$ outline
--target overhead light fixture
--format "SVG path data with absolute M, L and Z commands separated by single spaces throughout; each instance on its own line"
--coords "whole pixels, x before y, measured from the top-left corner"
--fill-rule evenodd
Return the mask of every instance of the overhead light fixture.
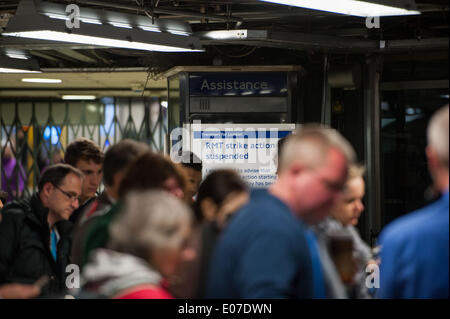
M 12 53 L 7 53 L 6 55 L 11 58 L 20 59 L 22 59 L 27 60 L 28 58 L 29 57 L 24 55 Z
M 14 58 L 6 56 L 0 56 L 0 73 L 41 73 L 38 63 L 33 59 Z
M 24 78 L 23 77 L 22 82 L 31 83 L 40 83 L 55 84 L 62 83 L 62 80 L 60 79 L 39 78 Z
M 85 18 L 80 18 L 80 21 L 86 23 L 101 25 L 102 23 L 101 21 L 93 19 Z
M 153 23 L 148 17 L 136 16 L 113 12 L 84 8 L 80 9 L 80 21 L 87 22 L 78 28 L 67 28 L 63 17 L 67 17 L 65 11 L 65 6 L 53 3 L 41 2 L 37 0 L 21 0 L 15 16 L 10 19 L 2 35 L 6 36 L 47 40 L 110 47 L 166 52 L 204 52 L 200 40 L 196 37 L 191 36 L 192 31 L 188 23 L 176 21 L 162 21 L 158 20 Z M 150 33 L 142 29 L 146 27 L 155 28 L 161 31 Z M 92 23 L 95 21 L 102 24 Z
M 414 0 L 374 0 L 368 1 L 346 0 L 259 0 L 261 1 L 279 4 L 299 7 L 316 10 L 341 14 L 365 17 L 399 16 L 402 15 L 416 15 L 420 14 Z
M 204 39 L 221 40 L 232 40 L 245 39 L 248 35 L 248 30 L 217 30 L 213 31 L 208 31 L 195 33 L 198 35 L 202 38 Z
M 116 27 L 123 28 L 132 29 L 132 26 L 128 24 L 124 23 L 114 22 L 110 22 L 110 24 Z
M 142 29 L 142 30 L 154 32 L 162 32 L 161 30 L 156 27 L 140 26 L 138 27 Z
M 96 98 L 96 96 L 94 95 L 63 95 L 62 98 L 64 100 L 95 100 Z

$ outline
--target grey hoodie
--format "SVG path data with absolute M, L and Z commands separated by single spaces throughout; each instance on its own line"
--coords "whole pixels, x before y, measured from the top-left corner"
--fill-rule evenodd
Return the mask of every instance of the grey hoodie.
M 84 289 L 102 296 L 106 298 L 111 298 L 123 291 L 139 285 L 146 284 L 159 286 L 162 280 L 162 276 L 155 270 L 144 260 L 135 256 L 106 249 L 97 249 L 92 254 L 89 263 L 84 267 L 82 277 L 82 285 Z

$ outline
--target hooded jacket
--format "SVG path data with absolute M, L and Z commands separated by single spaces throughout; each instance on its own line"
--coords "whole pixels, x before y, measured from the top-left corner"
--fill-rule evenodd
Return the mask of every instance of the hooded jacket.
M 163 286 L 163 277 L 144 260 L 138 257 L 128 254 L 114 251 L 107 249 L 98 249 L 92 252 L 90 262 L 84 267 L 82 276 L 84 295 L 97 295 L 105 298 L 120 299 L 172 299 L 172 297 Z
M 43 276 L 48 276 L 48 283 L 41 290 L 41 296 L 51 295 L 56 296 L 65 290 L 66 268 L 70 262 L 69 258 L 70 254 L 72 223 L 67 220 L 54 224 L 60 237 L 57 247 L 56 262 L 53 257 L 50 248 L 50 229 L 48 223 L 48 208 L 44 207 L 37 193 L 30 198 L 12 202 L 5 206 L 1 213 L 3 217 L 0 226 L 0 284 L 11 283 L 33 284 Z

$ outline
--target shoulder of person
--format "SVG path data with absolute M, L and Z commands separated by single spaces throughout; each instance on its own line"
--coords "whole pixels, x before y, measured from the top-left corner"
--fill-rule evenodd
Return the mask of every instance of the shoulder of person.
M 154 285 L 141 285 L 139 286 L 133 287 L 124 291 L 120 292 L 120 293 L 113 297 L 113 299 L 174 299 L 164 288 Z

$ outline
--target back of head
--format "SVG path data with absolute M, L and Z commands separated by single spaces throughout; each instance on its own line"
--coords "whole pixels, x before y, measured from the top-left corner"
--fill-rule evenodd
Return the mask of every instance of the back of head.
M 56 164 L 50 166 L 45 169 L 40 178 L 38 186 L 38 190 L 41 191 L 46 183 L 50 183 L 56 186 L 60 186 L 65 177 L 70 173 L 75 175 L 81 179 L 83 178 L 83 173 L 79 170 L 70 165 L 66 164 Z
M 92 141 L 86 138 L 78 138 L 74 140 L 67 146 L 64 157 L 64 162 L 75 167 L 79 160 L 92 161 L 97 164 L 102 164 L 104 159 L 104 155 L 102 151 L 98 145 Z
M 192 224 L 192 214 L 188 206 L 178 199 L 162 191 L 152 190 L 154 191 L 143 191 L 131 192 L 126 195 L 123 208 L 123 212 L 112 224 L 110 228 L 110 233 L 109 248 L 118 251 L 131 254 L 142 258 L 148 260 L 151 251 L 158 249 L 172 247 L 180 247 L 184 239 L 183 232 L 190 229 Z
M 107 151 L 104 158 L 103 167 L 103 177 L 105 185 L 112 186 L 114 182 L 114 175 L 119 172 L 123 170 L 140 154 L 145 152 L 149 150 L 149 148 L 146 144 L 129 139 L 125 139 L 110 147 Z
M 332 149 L 337 149 L 346 158 L 348 165 L 355 163 L 356 159 L 356 154 L 350 143 L 336 130 L 328 127 L 315 124 L 305 124 L 294 134 L 290 135 L 284 143 L 281 150 L 281 155 L 279 159 L 279 174 L 288 168 L 295 161 L 300 161 L 305 165 L 311 168 L 315 168 L 324 164 L 327 158 L 328 152 Z
M 201 211 L 200 204 L 205 198 L 210 198 L 219 208 L 228 195 L 234 192 L 245 192 L 249 190 L 246 184 L 238 174 L 232 170 L 216 170 L 207 176 L 200 186 L 198 192 L 196 201 L 194 205 L 194 209 L 196 217 L 199 221 L 202 220 L 203 216 Z
M 428 128 L 428 145 L 436 151 L 438 158 L 443 165 L 448 169 L 449 167 L 449 105 L 447 105 L 441 109 L 434 114 L 430 121 Z
M 166 181 L 170 178 L 175 178 L 182 189 L 185 185 L 185 180 L 182 173 L 180 171 L 178 167 L 167 158 L 157 153 L 151 151 L 147 151 L 139 155 L 128 167 L 126 171 L 125 177 L 120 186 L 119 191 L 119 196 L 122 197 L 126 195 L 129 191 L 138 190 L 161 189 Z

